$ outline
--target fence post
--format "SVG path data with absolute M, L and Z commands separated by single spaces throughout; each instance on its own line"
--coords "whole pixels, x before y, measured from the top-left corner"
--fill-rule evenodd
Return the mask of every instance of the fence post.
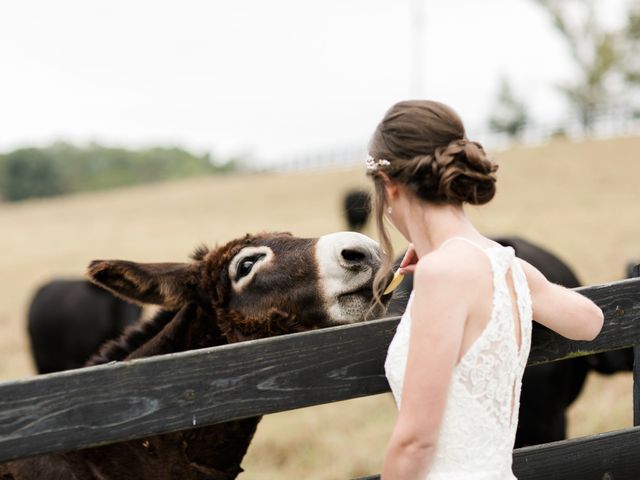
M 640 425 L 640 345 L 635 344 L 634 347 L 633 380 L 633 420 L 634 426 Z M 635 278 L 640 277 L 640 264 L 633 266 L 631 278 Z

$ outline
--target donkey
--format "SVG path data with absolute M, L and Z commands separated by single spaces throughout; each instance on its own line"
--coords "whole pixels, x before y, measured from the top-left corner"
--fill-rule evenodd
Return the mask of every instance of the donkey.
M 88 365 L 96 365 L 112 361 L 128 360 L 361 321 L 369 313 L 372 300 L 372 280 L 381 264 L 381 252 L 377 243 L 365 236 L 354 232 L 342 232 L 323 236 L 317 239 L 304 239 L 281 233 L 249 235 L 212 250 L 201 247 L 192 256 L 193 262 L 144 264 L 118 260 L 91 262 L 87 273 L 91 280 L 128 301 L 161 305 L 164 309 L 152 320 L 128 328 L 120 339 L 107 343 Z M 143 479 L 166 480 L 234 479 L 242 470 L 240 465 L 261 417 L 254 417 L 191 430 L 165 434 L 62 454 L 49 454 L 0 465 L 0 478 L 16 480 L 34 479 L 67 480 Z M 371 315 L 380 316 L 384 307 L 373 307 Z

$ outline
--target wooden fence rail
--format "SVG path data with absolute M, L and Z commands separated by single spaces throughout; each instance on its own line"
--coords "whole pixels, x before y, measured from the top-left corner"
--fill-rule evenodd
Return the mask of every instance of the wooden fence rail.
M 43 453 L 66 451 L 292 409 L 385 392 L 388 388 L 383 369 L 384 357 L 398 320 L 392 318 L 206 349 L 46 375 L 30 379 L 0 384 L 0 462 Z M 578 289 L 581 293 L 595 301 L 605 312 L 605 325 L 599 337 L 592 342 L 569 341 L 541 327 L 535 331 L 529 364 L 537 364 L 580 355 L 640 345 L 640 278 Z M 554 452 L 560 466 L 566 455 L 579 455 L 582 439 L 516 451 L 516 470 L 523 464 L 528 472 L 542 451 Z M 638 429 L 613 433 L 611 439 L 640 442 Z M 597 460 L 594 452 L 584 464 Z
M 640 476 L 640 426 L 585 437 L 518 449 L 513 452 L 513 471 L 518 480 L 638 480 Z M 379 475 L 360 478 L 359 480 L 380 480 Z

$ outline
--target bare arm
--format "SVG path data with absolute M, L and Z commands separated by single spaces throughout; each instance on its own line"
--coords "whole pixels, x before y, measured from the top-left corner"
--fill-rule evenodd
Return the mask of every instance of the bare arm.
M 468 280 L 454 272 L 450 263 L 429 259 L 429 267 L 420 261 L 415 270 L 414 294 L 411 309 L 412 321 L 408 356 L 399 415 L 386 451 L 382 474 L 382 479 L 423 479 L 431 463 L 446 403 L 449 385 L 460 351 L 469 306 L 461 297 L 460 292 L 466 289 Z
M 527 278 L 532 297 L 533 319 L 539 323 L 553 330 L 564 337 L 575 340 L 593 340 L 599 333 L 602 327 L 604 318 L 601 309 L 585 296 L 559 285 L 550 282 L 534 267 L 525 261 L 520 260 Z

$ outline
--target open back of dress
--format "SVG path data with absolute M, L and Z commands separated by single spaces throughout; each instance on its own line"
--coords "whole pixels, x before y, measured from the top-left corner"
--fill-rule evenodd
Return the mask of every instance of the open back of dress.
M 515 437 L 522 377 L 530 349 L 532 316 L 531 299 L 525 275 L 512 248 L 498 245 L 482 249 L 489 259 L 493 276 L 493 305 L 490 318 L 482 332 L 461 357 L 453 372 L 434 461 L 427 480 L 512 480 L 516 478 L 512 472 L 512 453 Z M 400 407 L 411 325 L 411 297 L 389 348 L 385 364 L 386 375 L 398 407 Z M 428 406 L 423 414 L 429 415 Z

